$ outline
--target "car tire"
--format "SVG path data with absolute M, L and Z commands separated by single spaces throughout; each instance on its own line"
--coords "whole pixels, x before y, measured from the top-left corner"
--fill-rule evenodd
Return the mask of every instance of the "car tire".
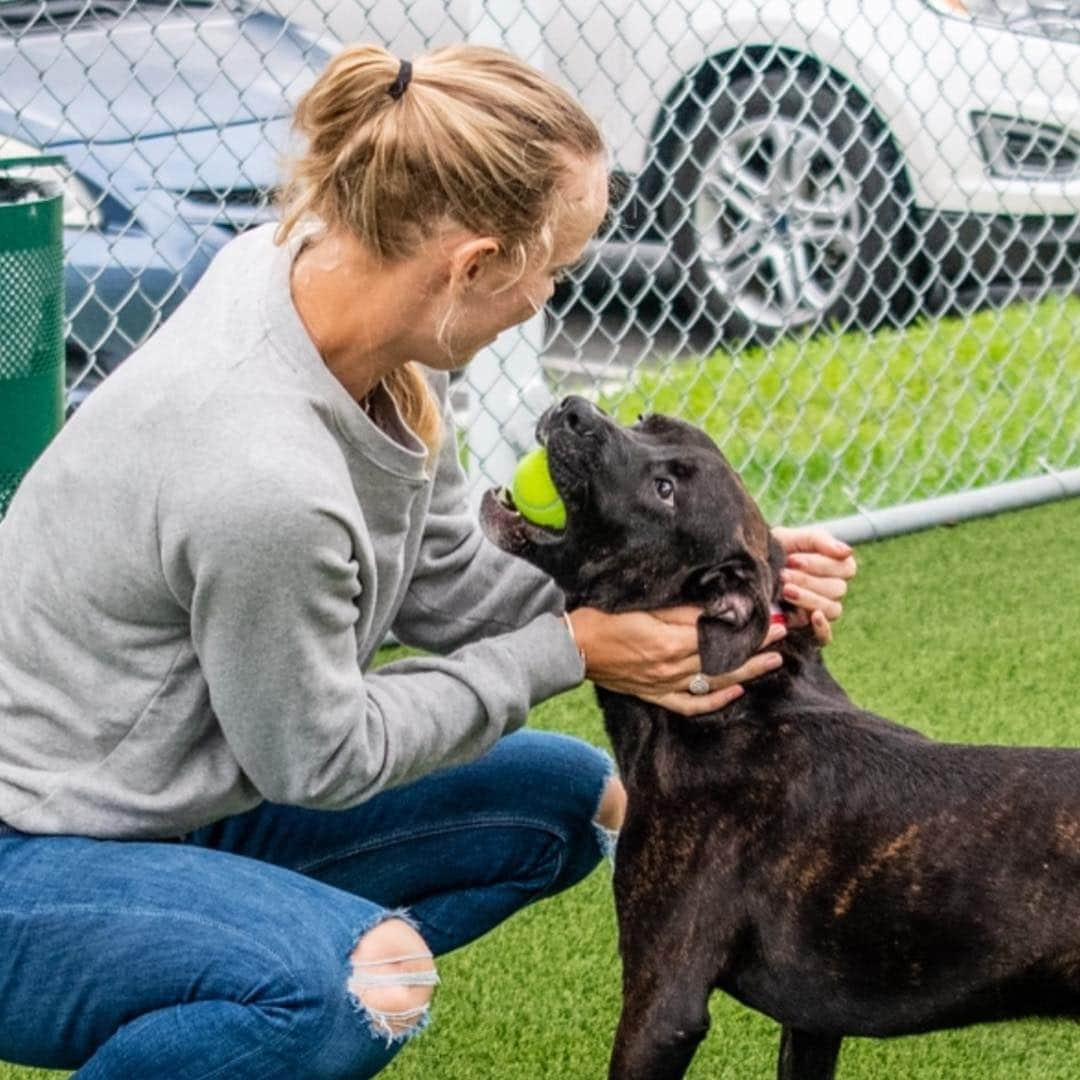
M 722 83 L 703 110 L 681 118 L 673 184 L 661 213 L 684 281 L 680 294 L 685 314 L 708 319 L 724 336 L 765 342 L 790 331 L 813 331 L 826 325 L 870 329 L 911 312 L 912 294 L 906 283 L 903 258 L 907 200 L 901 166 L 885 131 L 868 124 L 869 109 L 829 75 L 786 67 Z

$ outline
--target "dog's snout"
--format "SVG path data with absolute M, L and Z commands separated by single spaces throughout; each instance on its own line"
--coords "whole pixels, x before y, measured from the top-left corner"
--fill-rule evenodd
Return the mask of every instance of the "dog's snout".
M 542 416 L 537 426 L 537 440 L 546 446 L 549 435 L 557 432 L 561 435 L 568 435 L 572 438 L 587 438 L 597 443 L 606 429 L 614 426 L 607 414 L 588 400 L 578 395 L 569 395 L 556 404 L 551 406 Z
M 589 401 L 579 395 L 569 395 L 554 407 L 550 417 L 549 430 L 560 428 L 576 435 L 587 435 L 598 430 L 603 422 L 603 414 Z

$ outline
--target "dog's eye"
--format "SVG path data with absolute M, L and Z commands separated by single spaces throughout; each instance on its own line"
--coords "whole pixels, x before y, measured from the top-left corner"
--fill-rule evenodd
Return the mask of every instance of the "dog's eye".
M 662 501 L 671 505 L 674 503 L 674 495 L 675 487 L 673 482 L 669 479 L 665 477 L 659 477 L 654 480 L 655 490 Z

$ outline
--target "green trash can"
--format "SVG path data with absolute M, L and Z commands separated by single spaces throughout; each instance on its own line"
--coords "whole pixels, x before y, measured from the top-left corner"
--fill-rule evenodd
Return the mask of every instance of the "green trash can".
M 20 480 L 62 424 L 64 383 L 64 294 L 62 228 L 62 189 L 54 181 L 34 177 L 35 168 L 63 164 L 62 156 L 0 159 L 0 514 L 2 518 Z

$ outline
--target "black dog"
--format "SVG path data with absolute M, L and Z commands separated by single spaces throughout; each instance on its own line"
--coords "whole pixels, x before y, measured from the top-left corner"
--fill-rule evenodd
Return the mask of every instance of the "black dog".
M 631 697 L 597 691 L 630 804 L 617 849 L 614 883 L 623 971 L 623 1005 L 609 1075 L 620 1080 L 681 1078 L 708 1026 L 707 996 L 716 987 L 783 1024 L 778 1072 L 782 1080 L 833 1078 L 843 1035 L 891 1036 L 1031 1015 L 1080 1015 L 1080 752 L 942 744 L 855 707 L 827 672 L 810 631 L 792 631 L 780 645 L 784 667 L 746 685 L 744 697 L 708 718 L 689 720 Z M 566 592 L 568 606 L 591 605 L 611 612 L 688 602 L 701 605 L 700 654 L 709 673 L 733 670 L 761 646 L 785 557 L 733 470 L 706 434 L 676 419 L 655 415 L 623 429 L 581 398 L 569 398 L 547 413 L 537 429 L 569 518 L 563 533 L 528 524 L 495 492 L 486 495 L 481 514 L 489 538 L 549 572 Z

